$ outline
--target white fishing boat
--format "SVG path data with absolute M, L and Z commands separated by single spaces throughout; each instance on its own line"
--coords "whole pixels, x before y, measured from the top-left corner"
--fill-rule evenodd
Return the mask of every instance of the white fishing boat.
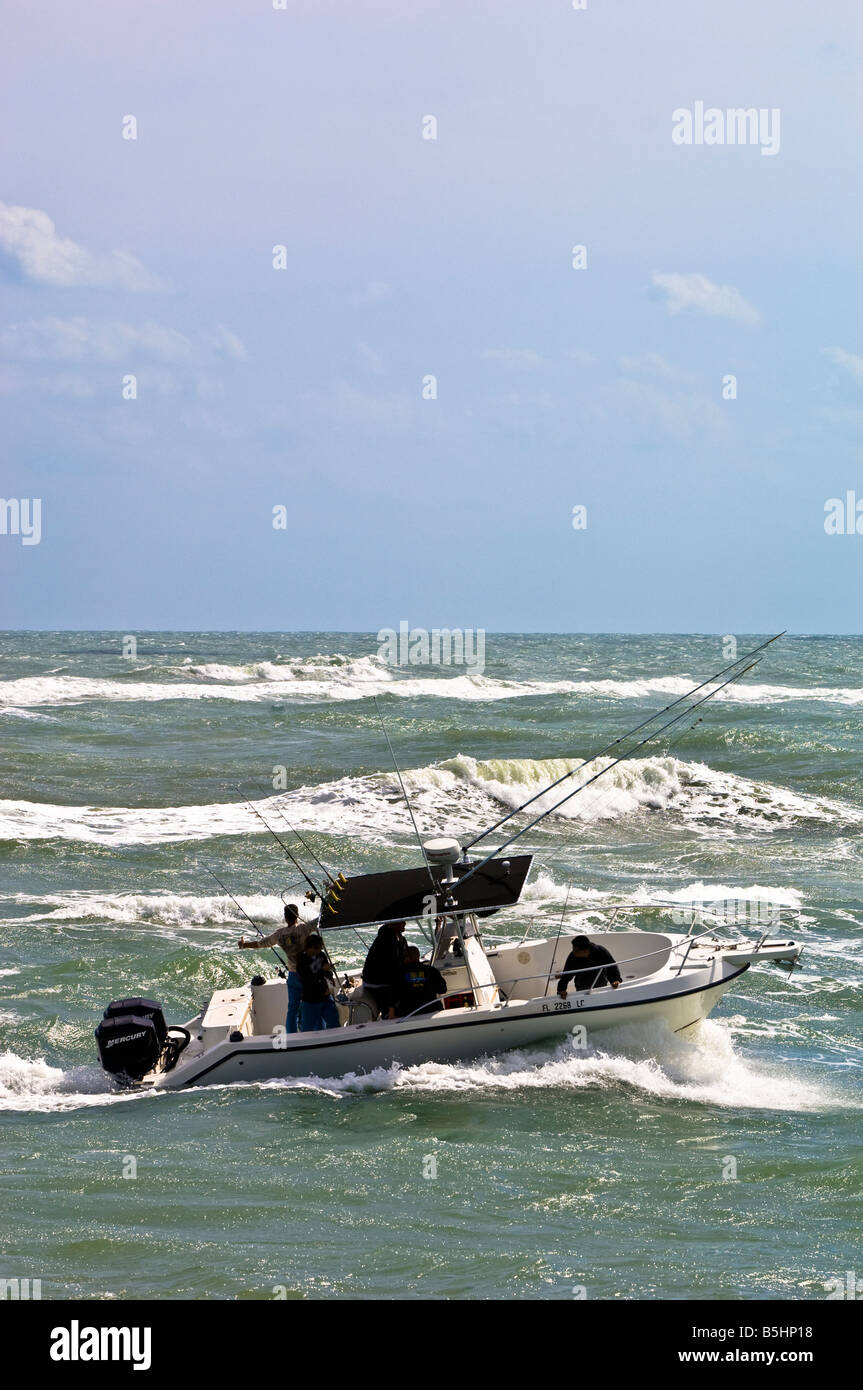
M 754 964 L 776 961 L 794 965 L 802 949 L 791 937 L 769 940 L 766 931 L 747 941 L 722 941 L 712 925 L 685 933 L 648 930 L 589 931 L 590 943 L 608 950 L 617 970 L 591 963 L 580 969 L 567 964 L 573 931 L 585 936 L 585 911 L 562 917 L 557 936 L 494 945 L 482 938 L 487 920 L 518 904 L 532 865 L 532 854 L 507 855 L 508 848 L 557 807 L 752 668 L 750 652 L 601 751 L 616 757 L 484 857 L 471 856 L 470 849 L 574 774 L 569 772 L 464 845 L 451 837 L 422 842 L 422 866 L 347 877 L 329 872 L 302 840 L 324 877 L 320 887 L 253 807 L 311 887 L 307 895 L 323 937 L 406 921 L 429 942 L 430 959 L 447 986 L 437 1013 L 422 1009 L 397 1019 L 381 1018 L 359 975 L 340 971 L 336 986 L 339 1027 L 286 1033 L 287 992 L 284 969 L 274 979 L 256 975 L 246 986 L 216 990 L 203 1010 L 180 1026 L 166 1024 L 160 1003 L 138 996 L 112 1002 L 95 1032 L 102 1064 L 121 1084 L 164 1089 L 308 1076 L 333 1077 L 391 1067 L 465 1059 L 572 1037 L 575 1046 L 591 1048 L 610 1030 L 657 1020 L 682 1036 L 706 1018 L 728 988 Z M 666 721 L 628 748 L 621 747 L 657 720 Z

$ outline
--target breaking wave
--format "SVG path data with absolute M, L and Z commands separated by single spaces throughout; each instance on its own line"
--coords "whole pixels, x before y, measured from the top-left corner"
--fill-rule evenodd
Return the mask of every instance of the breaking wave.
M 686 675 L 637 679 L 530 680 L 495 677 L 462 665 L 391 667 L 376 654 L 361 656 L 334 654 L 300 659 L 241 663 L 195 663 L 189 658 L 181 666 L 134 666 L 113 678 L 51 673 L 0 681 L 0 705 L 9 708 L 74 705 L 87 701 L 122 702 L 150 702 L 220 700 L 246 703 L 354 701 L 381 694 L 409 698 L 431 697 L 478 702 L 553 695 L 567 695 L 622 700 L 685 696 L 700 680 Z M 763 705 L 796 701 L 816 701 L 850 706 L 863 705 L 863 689 L 854 687 L 804 687 L 761 684 L 727 685 L 715 697 L 722 702 Z M 144 674 L 158 675 L 159 679 L 141 680 Z
M 229 925 L 248 935 L 248 924 L 238 917 L 236 905 L 225 895 L 102 893 L 82 891 L 72 891 L 65 894 L 48 894 L 41 896 L 18 893 L 0 899 L 0 904 L 7 902 L 19 907 L 31 906 L 39 910 L 14 917 L 16 923 L 72 922 L 183 928 L 218 928 Z M 252 918 L 260 924 L 275 926 L 283 924 L 282 903 L 276 892 L 265 895 L 242 895 L 242 905 Z M 18 973 L 0 971 L 0 975 Z M 302 894 L 298 893 L 302 907 Z
M 245 933 L 248 925 L 238 918 L 236 905 L 226 895 L 182 893 L 102 893 L 77 890 L 39 895 L 19 893 L 0 896 L 0 920 L 23 924 L 42 922 L 135 926 L 162 928 L 216 930 L 227 926 Z M 674 889 L 661 889 L 643 885 L 627 894 L 629 904 L 647 909 L 694 905 L 763 902 L 799 911 L 803 904 L 802 894 L 794 888 L 760 885 L 732 886 L 697 882 Z M 522 917 L 541 917 L 550 911 L 555 914 L 564 901 L 568 902 L 570 915 L 583 911 L 603 912 L 610 904 L 620 902 L 620 895 L 558 882 L 547 870 L 539 870 L 526 886 L 518 903 Z M 242 894 L 242 906 L 257 923 L 272 926 L 282 925 L 282 903 L 276 891 L 268 894 Z M 11 917 L 3 917 L 3 903 L 34 910 Z M 16 969 L 0 970 L 0 978 L 21 973 Z M 298 904 L 303 915 L 302 891 L 297 890 Z M 493 925 L 486 932 L 494 936 Z
M 650 811 L 672 812 L 688 822 L 714 825 L 733 817 L 733 825 L 768 830 L 815 822 L 855 825 L 863 824 L 863 811 L 840 802 L 810 796 L 667 756 L 621 762 L 597 783 L 558 807 L 558 802 L 610 761 L 508 759 L 482 762 L 463 754 L 405 774 L 405 780 L 422 833 L 468 835 L 495 820 L 501 807 L 512 809 L 566 772 L 576 773 L 559 788 L 541 794 L 530 808 L 531 816 L 556 807 L 543 827 L 548 833 L 557 817 L 589 824 Z M 0 842 L 57 839 L 109 845 L 204 841 L 220 836 L 267 834 L 264 828 L 242 801 L 159 808 L 65 806 L 12 800 L 0 802 Z M 371 843 L 389 845 L 412 833 L 399 786 L 392 774 L 378 773 L 305 787 L 257 802 L 259 809 L 282 826 L 277 807 L 283 806 L 290 821 L 302 830 L 361 838 Z
M 478 788 L 495 802 L 512 809 L 541 792 L 529 808 L 532 817 L 553 808 L 553 815 L 584 822 L 615 819 L 644 810 L 674 810 L 688 820 L 713 821 L 734 815 L 736 824 L 787 826 L 799 821 L 844 821 L 855 824 L 863 822 L 863 812 L 842 803 L 814 798 L 766 783 L 762 783 L 669 756 L 627 760 L 613 767 L 609 758 L 584 763 L 579 759 L 522 760 L 514 759 L 479 762 L 471 757 L 459 756 L 440 763 L 437 767 Z M 574 774 L 550 792 L 541 791 L 551 783 L 569 773 Z M 591 785 L 586 785 L 600 770 L 610 768 L 610 772 Z M 580 786 L 584 791 L 564 801 Z
M 375 655 L 348 658 L 337 654 L 284 662 L 263 661 L 243 664 L 207 663 L 161 668 L 159 681 L 136 678 L 153 667 L 134 669 L 115 678 L 49 674 L 0 681 L 0 705 L 15 707 L 70 705 L 87 701 L 128 702 L 202 701 L 215 700 L 252 703 L 354 701 L 387 694 L 405 698 L 434 697 L 472 701 L 490 701 L 574 692 L 581 687 L 572 681 L 524 681 L 489 678 L 477 670 L 459 666 L 392 667 Z

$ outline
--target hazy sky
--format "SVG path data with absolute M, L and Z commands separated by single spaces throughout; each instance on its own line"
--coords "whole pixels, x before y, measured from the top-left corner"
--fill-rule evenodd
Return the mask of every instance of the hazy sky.
M 544 631 L 861 631 L 862 535 L 826 535 L 824 502 L 863 489 L 863 338 L 860 266 L 863 16 L 859 0 L 657 0 L 460 0 L 202 0 L 82 0 L 7 6 L 0 39 L 3 66 L 0 377 L 4 443 L 0 496 L 42 499 L 41 542 L 0 534 L 0 627 L 358 629 L 413 625 Z M 697 104 L 779 112 L 778 153 L 756 144 L 675 144 L 671 113 Z M 587 507 L 587 529 L 572 529 L 574 505 Z M 288 507 L 288 530 L 273 529 L 276 506 Z M 726 375 L 737 377 L 737 400 L 722 399 Z M 573 246 L 586 246 L 587 268 L 573 269 Z M 423 399 L 423 378 L 437 378 L 437 399 Z M 272 267 L 276 245 L 287 247 L 286 269 Z M 137 378 L 137 399 L 122 398 L 127 376 Z M 137 139 L 122 138 L 126 116 L 137 120 Z

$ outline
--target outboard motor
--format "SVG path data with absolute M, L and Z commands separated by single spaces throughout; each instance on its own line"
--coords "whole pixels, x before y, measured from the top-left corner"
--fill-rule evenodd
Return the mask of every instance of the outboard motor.
M 139 1081 L 158 1064 L 169 1038 L 161 1003 L 140 996 L 111 1002 L 106 1009 L 102 1019 L 95 1032 L 100 1059 L 103 1068 L 125 1084 Z

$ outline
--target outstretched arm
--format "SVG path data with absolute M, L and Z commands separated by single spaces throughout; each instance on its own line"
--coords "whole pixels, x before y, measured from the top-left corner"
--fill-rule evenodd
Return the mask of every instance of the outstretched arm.
M 241 938 L 237 945 L 241 949 L 250 949 L 257 950 L 281 944 L 281 932 L 277 930 L 258 941 L 247 941 Z

